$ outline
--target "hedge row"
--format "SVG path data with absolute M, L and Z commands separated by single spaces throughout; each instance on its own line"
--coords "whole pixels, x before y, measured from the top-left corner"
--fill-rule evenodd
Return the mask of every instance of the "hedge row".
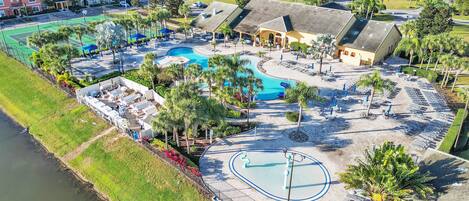
M 439 150 L 446 153 L 450 153 L 460 132 L 461 130 L 462 125 L 465 119 L 465 114 L 464 109 L 459 109 L 453 122 L 442 142 L 439 148 Z
M 438 81 L 438 78 L 439 76 L 437 72 L 431 70 L 427 70 L 414 67 L 407 66 L 403 66 L 405 67 L 402 67 L 402 72 L 406 74 L 413 75 L 415 74 L 417 76 L 426 78 L 428 81 L 432 83 Z

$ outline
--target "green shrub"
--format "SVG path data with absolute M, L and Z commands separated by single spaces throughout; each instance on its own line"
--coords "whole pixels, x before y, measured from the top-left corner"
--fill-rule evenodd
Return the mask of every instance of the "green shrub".
M 214 129 L 214 131 L 216 136 L 219 137 L 225 137 L 230 135 L 237 134 L 241 132 L 241 128 L 237 126 L 232 126 L 226 123 L 223 123 Z
M 241 117 L 241 113 L 242 112 L 238 111 L 232 109 L 228 109 L 226 113 L 226 117 L 229 118 L 239 118 Z
M 149 88 L 151 88 L 152 84 L 151 85 L 151 80 L 150 80 L 146 77 L 145 76 L 141 76 L 138 72 L 138 70 L 132 70 L 125 72 L 125 73 L 123 77 L 127 79 L 131 80 L 145 86 Z
M 459 135 L 461 127 L 465 119 L 464 112 L 465 114 L 464 109 L 459 109 L 454 120 L 442 142 L 439 148 L 440 151 L 448 153 L 452 150 L 453 146 L 456 142 L 457 136 Z
M 193 146 L 190 146 L 190 151 L 193 153 L 197 151 L 197 147 L 195 145 L 191 145 Z
M 156 138 L 152 140 L 151 145 L 156 148 L 160 150 L 166 149 L 166 147 L 165 142 L 159 139 L 156 139 Z M 169 146 L 169 149 L 171 149 L 171 146 Z
M 299 113 L 295 111 L 287 111 L 285 115 L 287 119 L 288 120 L 292 122 L 297 122 L 298 120 Z
M 427 70 L 414 67 L 405 66 L 403 67 L 402 68 L 402 72 L 406 74 L 413 75 L 414 75 L 414 69 L 415 71 L 415 75 L 417 76 L 426 78 L 429 82 L 433 83 L 439 80 L 439 74 L 436 72 L 431 70 Z
M 293 49 L 295 51 L 301 51 L 303 53 L 307 53 L 309 48 L 309 46 L 307 44 L 298 42 L 291 42 L 290 45 L 291 49 Z

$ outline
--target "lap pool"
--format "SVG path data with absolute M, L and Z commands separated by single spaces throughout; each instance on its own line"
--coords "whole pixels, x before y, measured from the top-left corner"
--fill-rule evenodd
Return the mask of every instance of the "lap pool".
M 278 98 L 279 93 L 284 92 L 284 88 L 279 83 L 284 82 L 288 83 L 293 87 L 296 83 L 291 80 L 286 80 L 272 77 L 265 74 L 259 71 L 256 66 L 259 61 L 259 58 L 252 56 L 242 56 L 242 58 L 248 59 L 252 62 L 245 67 L 251 69 L 256 77 L 261 79 L 264 86 L 264 90 L 258 92 L 256 98 L 256 99 L 261 100 L 273 100 Z M 204 70 L 205 69 L 208 68 L 208 57 L 195 53 L 192 48 L 182 47 L 180 48 L 174 48 L 169 51 L 166 55 L 173 56 L 181 56 L 189 59 L 189 64 L 194 63 L 200 64 Z

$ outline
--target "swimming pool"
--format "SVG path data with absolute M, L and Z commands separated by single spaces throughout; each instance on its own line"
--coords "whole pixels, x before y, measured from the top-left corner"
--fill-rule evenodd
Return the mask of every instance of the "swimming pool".
M 284 82 L 288 83 L 293 87 L 296 83 L 291 80 L 286 80 L 272 77 L 265 74 L 259 71 L 256 66 L 259 61 L 258 57 L 250 56 L 242 56 L 242 58 L 248 59 L 252 62 L 245 67 L 251 69 L 256 77 L 262 80 L 264 86 L 264 90 L 258 92 L 255 99 L 262 100 L 273 100 L 278 98 L 279 93 L 284 92 L 284 88 L 279 83 Z M 168 51 L 167 55 L 172 56 L 181 56 L 189 59 L 189 64 L 194 63 L 200 64 L 204 70 L 208 68 L 208 57 L 195 53 L 192 48 L 182 47 L 179 48 L 174 48 Z
M 272 149 L 258 150 L 254 149 L 250 150 L 240 151 L 231 156 L 229 163 L 229 168 L 231 173 L 254 189 L 270 199 L 277 200 L 287 200 L 288 194 L 288 184 L 289 178 L 288 176 L 285 184 L 285 172 L 287 168 L 286 159 L 281 149 Z M 289 150 L 305 157 L 303 160 L 295 162 L 291 188 L 291 200 L 304 201 L 317 200 L 327 193 L 330 187 L 331 178 L 328 170 L 321 162 L 311 156 L 298 152 Z M 244 168 L 244 159 L 249 160 L 249 164 Z

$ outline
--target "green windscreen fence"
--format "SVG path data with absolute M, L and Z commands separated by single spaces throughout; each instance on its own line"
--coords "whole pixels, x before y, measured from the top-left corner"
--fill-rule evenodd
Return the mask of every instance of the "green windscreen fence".
M 27 26 L 23 26 L 18 28 L 8 29 L 2 29 L 0 34 L 0 46 L 1 50 L 25 64 L 29 66 L 31 65 L 30 58 L 32 52 L 37 51 L 36 49 L 27 45 L 27 38 L 35 32 L 46 31 L 56 31 L 62 26 L 67 26 L 84 25 L 90 22 L 105 20 L 107 17 L 103 15 L 100 15 L 83 18 L 77 18 L 65 20 L 61 20 L 35 25 Z M 95 35 L 89 34 L 82 37 L 83 44 L 95 43 Z M 79 39 L 72 37 L 70 41 L 72 45 L 76 46 L 79 50 L 81 48 Z

